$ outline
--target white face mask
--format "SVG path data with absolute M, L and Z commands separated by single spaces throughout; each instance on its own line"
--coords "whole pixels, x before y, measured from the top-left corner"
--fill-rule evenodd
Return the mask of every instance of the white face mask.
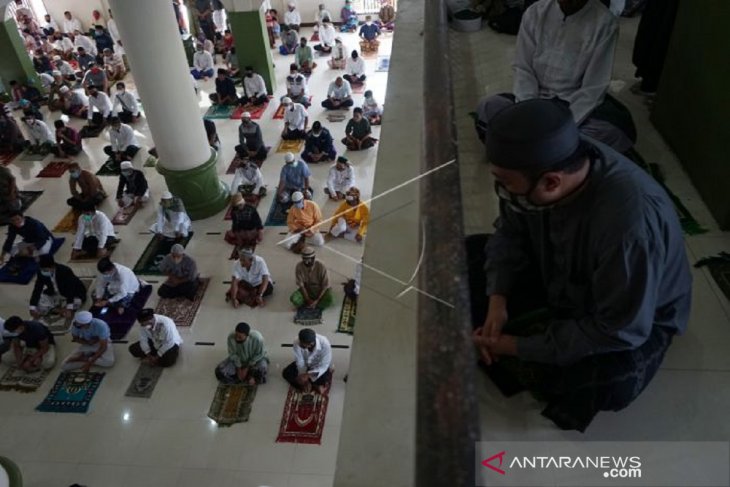
M 305 205 L 304 202 L 304 200 L 302 200 L 302 201 L 294 203 L 295 206 L 300 209 L 303 209 Z

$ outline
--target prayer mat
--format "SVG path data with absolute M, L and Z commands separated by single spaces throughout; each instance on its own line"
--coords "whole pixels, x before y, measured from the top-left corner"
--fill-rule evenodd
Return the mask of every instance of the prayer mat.
M 42 384 L 49 374 L 49 370 L 42 370 L 32 373 L 28 373 L 13 366 L 11 366 L 0 379 L 0 391 L 16 391 L 26 393 L 35 392 Z
M 327 116 L 327 120 L 334 123 L 338 122 L 342 122 L 346 120 L 347 116 L 343 113 L 328 113 Z
M 0 164 L 4 166 L 6 166 L 12 162 L 20 153 L 17 153 L 8 152 L 0 154 Z
M 21 160 L 32 161 L 41 161 L 45 159 L 49 154 L 41 154 L 28 152 L 27 150 L 21 154 Z
M 279 106 L 273 116 L 273 119 L 282 119 L 284 118 L 284 114 L 285 108 L 283 105 L 279 105 Z
M 313 42 L 318 42 L 320 39 L 318 32 L 314 32 L 310 38 L 310 41 Z
M 375 72 L 387 72 L 389 71 L 390 59 L 390 55 L 386 55 L 382 56 L 378 56 L 376 68 Z
M 247 105 L 238 107 L 231 115 L 231 119 L 237 120 L 241 120 L 244 112 L 249 111 L 252 120 L 256 120 L 261 119 L 269 104 L 268 101 L 260 105 Z M 273 97 L 269 97 L 270 99 Z
M 192 301 L 182 297 L 171 299 L 160 299 L 155 309 L 155 313 L 163 315 L 172 319 L 178 327 L 191 327 L 199 309 L 208 286 L 210 282 L 210 278 L 199 278 L 199 285 L 195 296 Z
M 21 211 L 24 212 L 42 195 L 43 191 L 20 191 L 19 196 L 21 200 Z
M 361 52 L 360 56 L 364 59 L 376 59 L 380 56 L 378 56 L 378 51 L 376 50 L 374 51 L 361 51 Z
M 324 426 L 328 403 L 328 394 L 322 395 L 314 392 L 304 393 L 290 387 L 288 393 L 278 436 L 275 442 L 315 444 L 320 444 Z
M 150 398 L 164 369 L 161 367 L 156 367 L 141 363 L 125 394 L 126 397 Z
M 167 238 L 158 238 L 154 236 L 133 268 L 134 273 L 138 275 L 162 275 L 158 267 L 162 261 L 170 252 L 173 245 L 179 243 L 185 247 L 193 236 L 194 232 L 190 232 L 187 237 L 179 241 Z
M 38 263 L 35 258 L 23 257 L 12 257 L 4 266 L 0 268 L 0 283 L 7 283 L 25 285 L 31 282 L 35 276 L 38 270 Z M 63 244 L 66 238 L 54 238 L 52 246 L 50 251 L 50 255 L 54 255 Z
M 97 262 L 100 258 L 96 256 L 92 257 L 86 256 L 81 256 L 83 257 L 71 258 L 70 257 L 69 262 L 83 263 L 86 262 Z M 106 245 L 107 256 L 111 256 L 118 246 L 122 239 L 115 238 L 113 242 Z
M 286 226 L 288 209 L 290 205 L 288 204 L 283 204 L 278 201 L 278 198 L 274 197 L 272 203 L 272 205 L 268 214 L 265 224 L 265 226 Z
M 218 424 L 219 427 L 226 427 L 234 424 L 248 421 L 257 390 L 257 385 L 235 384 L 219 384 L 216 391 L 207 416 Z
M 112 340 L 119 340 L 123 339 L 134 324 L 137 318 L 139 311 L 143 309 L 152 292 L 152 286 L 148 284 L 143 284 L 133 298 L 131 304 L 121 315 L 117 313 L 116 308 L 106 308 L 106 311 L 94 309 L 92 313 L 95 317 L 99 318 L 106 322 L 110 327 Z
M 120 167 L 120 163 L 116 162 L 109 158 L 100 168 L 95 174 L 98 176 L 120 176 L 121 174 Z
M 236 154 L 229 165 L 228 169 L 226 170 L 226 174 L 235 174 L 235 172 L 239 165 L 241 160 L 242 160 L 238 154 Z
M 213 105 L 205 112 L 204 118 L 209 119 L 229 119 L 235 110 L 235 106 L 225 105 Z
M 79 215 L 75 210 L 71 209 L 58 223 L 52 230 L 53 233 L 75 233 L 77 228 Z
M 298 324 L 304 326 L 311 326 L 318 325 L 322 324 L 322 310 L 316 307 L 314 308 L 310 308 L 303 306 L 297 309 L 295 316 L 293 320 L 295 324 Z
M 147 159 L 143 165 L 143 167 L 156 167 L 158 160 L 157 158 L 151 155 L 147 158 Z
M 62 314 L 54 313 L 49 313 L 40 320 L 49 330 L 54 335 L 63 335 L 69 332 L 72 324 L 72 319 L 67 320 Z M 84 285 L 87 291 L 87 297 L 88 295 L 88 291 L 95 278 L 85 277 L 81 277 L 80 279 Z
M 351 83 L 351 88 L 353 93 L 356 94 L 363 94 L 365 91 L 365 83 Z
M 68 168 L 68 163 L 61 161 L 52 161 L 41 170 L 37 176 L 37 177 L 42 178 L 59 178 L 65 173 Z
M 290 152 L 294 154 L 298 154 L 302 152 L 305 144 L 305 140 L 282 140 L 277 148 L 276 153 L 285 153 Z
M 226 213 L 224 216 L 224 221 L 228 221 L 232 220 L 232 206 L 228 206 Z
M 87 373 L 77 372 L 62 372 L 54 385 L 48 395 L 40 405 L 36 407 L 36 411 L 48 412 L 71 413 L 87 413 L 91 400 L 95 394 L 105 374 L 106 373 L 94 372 Z
M 354 330 L 357 308 L 357 300 L 353 299 L 349 296 L 345 296 L 343 302 L 340 315 L 338 327 L 336 331 L 342 333 L 346 333 L 352 335 Z
M 695 265 L 696 268 L 707 266 L 713 278 L 728 300 L 730 300 L 730 253 L 726 252 L 722 252 L 717 256 L 704 258 L 698 261 Z
M 117 225 L 122 226 L 127 225 L 131 220 L 138 210 L 137 206 L 133 205 L 123 209 L 119 209 L 116 213 L 112 219 L 113 225 Z
M 80 138 L 91 138 L 98 137 L 105 128 L 103 125 L 87 125 L 83 127 L 79 132 Z

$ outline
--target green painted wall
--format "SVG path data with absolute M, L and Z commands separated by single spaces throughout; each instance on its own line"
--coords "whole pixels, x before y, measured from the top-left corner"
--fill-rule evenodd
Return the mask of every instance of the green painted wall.
M 694 2 L 680 2 L 675 25 L 655 105 L 651 119 L 680 159 L 685 169 L 722 230 L 730 230 L 730 158 L 728 154 L 728 142 L 730 138 L 730 56 L 730 36 L 727 30 L 730 25 L 730 2 L 726 0 L 704 0 L 700 9 Z
M 233 36 L 234 34 L 236 50 L 241 69 L 249 64 L 263 77 L 270 95 L 276 90 L 276 82 L 273 64 L 273 60 L 269 46 L 268 36 L 263 15 L 260 10 L 248 12 L 227 12 Z
M 41 85 L 29 56 L 26 51 L 22 40 L 19 34 L 14 19 L 9 19 L 0 24 L 0 77 L 1 78 L 6 90 L 9 90 L 9 81 L 16 80 L 21 83 L 29 82 L 42 90 Z

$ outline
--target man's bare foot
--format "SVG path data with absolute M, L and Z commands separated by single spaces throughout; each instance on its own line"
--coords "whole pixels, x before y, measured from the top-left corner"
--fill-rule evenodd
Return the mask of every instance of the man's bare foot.
M 117 311 L 119 315 L 123 315 L 125 311 L 125 308 L 121 306 L 117 308 Z

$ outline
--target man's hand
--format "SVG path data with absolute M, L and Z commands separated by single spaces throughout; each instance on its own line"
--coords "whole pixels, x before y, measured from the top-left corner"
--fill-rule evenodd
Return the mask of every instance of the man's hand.
M 240 304 L 239 300 L 234 298 L 232 301 L 232 305 L 236 310 L 240 305 Z
M 484 330 L 482 334 L 487 344 L 496 342 L 499 338 L 502 332 L 502 329 L 508 320 L 507 303 L 505 297 L 500 295 L 491 295 L 489 301 L 489 310 L 483 326 Z
M 125 207 L 124 206 L 124 200 L 122 198 L 118 198 L 120 199 L 117 199 L 117 205 L 121 208 Z
M 89 360 L 87 360 L 87 362 L 82 366 L 80 370 L 85 373 L 89 372 L 90 369 L 93 364 L 93 362 Z
M 362 241 L 362 237 L 363 239 L 362 235 L 358 234 L 356 234 L 355 238 L 358 243 L 361 243 Z
M 108 254 L 108 252 L 106 248 L 102 247 L 97 250 L 97 256 L 100 258 L 106 257 Z
M 261 295 L 257 295 L 256 299 L 256 303 L 258 307 L 264 307 L 265 305 L 265 303 L 262 296 Z

